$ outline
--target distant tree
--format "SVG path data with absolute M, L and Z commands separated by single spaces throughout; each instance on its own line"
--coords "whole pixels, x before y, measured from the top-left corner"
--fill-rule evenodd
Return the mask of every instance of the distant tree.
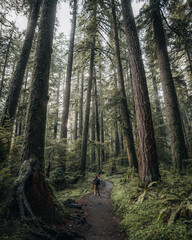
M 81 155 L 81 160 L 80 169 L 82 174 L 85 175 L 86 166 L 87 150 L 87 144 L 88 136 L 90 111 L 91 93 L 93 78 L 94 65 L 95 51 L 96 34 L 97 30 L 96 18 L 97 8 L 97 2 L 92 0 L 88 2 L 91 9 L 91 16 L 90 25 L 89 27 L 91 31 L 89 34 L 90 34 L 91 43 L 90 41 L 91 47 L 90 59 L 89 72 L 89 76 L 87 90 L 86 102 L 85 115 L 83 133 L 82 138 L 83 138 L 82 142 Z
M 159 171 L 155 139 L 154 136 L 153 124 L 152 119 L 149 99 L 147 86 L 145 74 L 138 36 L 134 18 L 131 5 L 131 0 L 121 0 L 122 11 L 123 15 L 126 37 L 128 47 L 128 51 L 130 63 L 130 68 L 133 81 L 133 87 L 135 103 L 137 123 L 138 138 L 139 172 L 139 176 L 141 181 L 147 183 L 158 180 L 160 176 Z
M 15 24 L 10 30 L 8 42 L 5 52 L 5 57 L 2 69 L 1 77 L 0 90 L 0 98 L 2 97 L 2 93 L 4 85 L 5 77 L 6 70 L 7 66 L 10 53 L 10 49 L 12 42 L 13 35 L 15 28 Z
M 83 127 L 83 103 L 84 87 L 84 68 L 81 73 L 81 79 L 80 88 L 80 92 L 79 107 L 79 137 L 82 137 Z
M 64 93 L 63 104 L 62 120 L 61 127 L 61 138 L 67 138 L 67 125 L 69 113 L 70 94 L 71 88 L 71 81 L 72 71 L 73 61 L 74 43 L 75 34 L 76 24 L 77 6 L 77 0 L 74 0 L 73 3 L 73 16 L 71 28 L 70 39 L 69 49 L 68 56 L 67 68 L 66 77 L 66 81 Z

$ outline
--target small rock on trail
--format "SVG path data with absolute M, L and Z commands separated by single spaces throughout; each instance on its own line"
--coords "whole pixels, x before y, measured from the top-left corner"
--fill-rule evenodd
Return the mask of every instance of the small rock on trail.
M 82 225 L 77 229 L 77 233 L 84 237 L 81 239 L 90 240 L 120 240 L 124 239 L 122 234 L 120 233 L 118 220 L 114 217 L 112 203 L 110 199 L 111 191 L 112 187 L 113 189 L 113 184 L 110 182 L 101 180 L 100 191 L 100 196 L 94 196 L 93 192 L 85 196 L 77 202 L 82 204 L 83 214 L 83 215 L 86 220 L 86 224 Z

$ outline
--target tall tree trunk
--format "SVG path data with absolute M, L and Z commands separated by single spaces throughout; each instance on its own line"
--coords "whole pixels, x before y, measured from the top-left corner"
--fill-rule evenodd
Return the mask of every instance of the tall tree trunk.
M 27 122 L 24 143 L 24 148 L 22 158 L 22 165 L 20 171 L 20 175 L 16 183 L 17 189 L 17 201 L 19 201 L 19 209 L 22 216 L 27 212 L 32 218 L 38 226 L 41 225 L 42 221 L 56 223 L 61 220 L 59 212 L 58 212 L 48 185 L 44 178 L 44 153 L 45 137 L 46 121 L 48 97 L 49 73 L 51 59 L 53 36 L 55 19 L 57 0 L 44 0 L 41 17 L 40 27 L 38 35 L 37 46 L 35 57 L 31 88 L 29 102 L 29 106 L 27 116 Z M 41 217 L 41 222 L 39 221 L 37 217 Z M 45 237 L 45 239 L 53 239 L 51 238 Z
M 96 114 L 95 117 L 96 125 L 97 141 L 99 144 L 100 140 L 100 131 L 99 116 L 98 101 L 97 90 L 97 86 L 96 75 L 95 78 L 95 95 L 94 93 L 95 97 L 95 110 Z M 101 169 L 101 158 L 100 151 L 100 147 L 98 147 L 97 152 L 98 168 L 98 170 Z
M 85 175 L 86 165 L 87 144 L 88 136 L 89 123 L 90 107 L 91 97 L 91 93 L 93 78 L 94 62 L 95 54 L 95 50 L 96 32 L 96 8 L 97 6 L 95 1 L 93 8 L 93 17 L 92 21 L 93 25 L 92 39 L 92 43 L 90 59 L 89 76 L 87 90 L 86 104 L 85 115 L 84 125 L 83 134 L 82 146 L 81 153 L 81 162 L 80 169 L 83 175 Z
M 119 114 L 118 109 L 118 104 L 117 101 L 114 107 L 115 115 L 115 120 L 114 124 L 115 130 L 115 155 L 117 158 L 120 154 L 120 148 L 119 133 L 119 129 L 118 118 Z M 117 89 L 117 82 L 116 73 L 114 73 L 114 78 L 115 86 Z
M 59 110 L 59 104 L 60 88 L 61 74 L 59 71 L 59 77 L 57 85 L 57 92 L 56 107 L 55 115 L 54 126 L 54 139 L 57 139 L 58 126 Z
M 104 145 L 104 119 L 103 114 L 104 116 L 103 110 L 104 112 L 103 107 L 103 102 L 102 95 L 103 97 L 102 86 L 102 82 L 101 67 L 101 62 L 100 64 L 100 71 L 99 69 L 100 73 L 100 109 L 101 107 L 100 114 L 100 135 L 101 137 L 100 141 L 102 144 L 103 145 Z M 104 147 L 105 146 L 102 146 L 101 151 L 101 169 L 102 171 L 103 164 L 105 160 L 105 156 Z
M 78 101 L 79 100 L 75 99 L 75 119 L 74 134 L 74 140 L 77 140 L 78 136 L 77 137 L 78 133 Z M 79 91 L 79 76 L 80 74 L 78 69 L 77 76 L 77 81 L 76 92 L 76 96 L 78 95 Z
M 96 169 L 96 159 L 95 144 L 95 122 L 96 124 L 95 118 L 96 114 L 95 109 L 95 99 L 93 96 L 92 101 L 92 119 L 91 123 L 92 121 L 91 132 L 91 138 L 93 145 L 91 147 L 91 167 L 92 171 L 95 171 Z M 93 90 L 92 92 L 94 92 Z M 94 96 L 94 93 L 93 94 Z
M 134 144 L 134 140 L 132 131 L 132 127 L 130 119 L 129 113 L 126 96 L 125 92 L 124 81 L 122 65 L 120 56 L 120 52 L 119 41 L 117 24 L 116 17 L 116 13 L 115 4 L 114 0 L 111 0 L 112 6 L 112 11 L 114 28 L 115 48 L 116 61 L 117 69 L 117 77 L 119 85 L 119 91 L 121 99 L 121 116 L 123 124 L 124 137 L 126 142 L 129 165 L 134 168 L 138 170 L 138 166 L 136 153 Z
M 181 170 L 184 165 L 183 160 L 188 159 L 188 153 L 185 144 L 184 136 L 182 128 L 178 103 L 174 82 L 172 76 L 168 54 L 167 49 L 165 36 L 161 17 L 160 12 L 160 5 L 159 7 L 160 1 L 151 0 L 152 14 L 154 33 L 155 40 L 157 51 L 157 55 L 160 71 L 160 76 L 161 78 L 164 97 L 166 109 L 166 113 L 168 122 L 169 132 L 171 140 L 172 158 L 173 166 L 177 169 Z
M 134 98 L 135 102 L 136 113 L 137 123 L 138 139 L 139 159 L 139 176 L 141 181 L 148 183 L 156 180 L 160 177 L 157 156 L 156 145 L 154 136 L 154 132 L 152 119 L 150 105 L 146 80 L 144 68 L 141 53 L 139 41 L 135 22 L 132 10 L 131 4 L 131 0 L 121 0 L 122 9 L 124 20 L 125 29 L 129 55 L 131 73 L 133 81 Z
M 70 42 L 68 56 L 67 68 L 66 77 L 66 83 L 64 92 L 63 107 L 62 117 L 61 130 L 61 138 L 67 138 L 67 125 L 69 113 L 70 96 L 71 88 L 71 80 L 72 72 L 73 60 L 74 44 L 75 34 L 76 24 L 77 6 L 77 0 L 74 0 L 73 12 L 73 16 L 71 28 L 70 38 Z
M 160 131 L 159 132 L 162 137 L 164 136 L 165 138 L 166 134 L 164 124 L 164 122 L 162 112 L 161 106 L 159 98 L 159 94 L 158 90 L 157 85 L 156 77 L 152 71 L 152 78 L 153 86 L 154 94 L 155 102 L 155 106 L 156 114 L 158 114 L 158 124 L 160 125 L 159 127 Z
M 83 101 L 84 85 L 84 70 L 82 71 L 81 82 L 80 94 L 79 109 L 79 137 L 83 136 L 82 135 L 83 129 Z
M 3 126 L 6 130 L 6 131 L 10 132 L 8 140 L 8 144 L 6 146 L 7 149 L 4 150 L 5 153 L 3 157 L 4 162 L 6 158 L 10 148 L 12 132 L 18 103 L 19 101 L 19 97 L 25 72 L 26 67 L 28 60 L 31 48 L 38 17 L 41 1 L 37 1 L 32 4 L 27 27 L 26 35 L 22 49 L 13 77 L 8 97 L 6 101 L 6 102 L 3 115 L 1 121 L 1 126 Z
M 31 8 L 28 22 L 26 34 L 22 49 L 13 77 L 9 93 L 4 110 L 4 114 L 1 123 L 2 127 L 6 125 L 6 121 L 10 119 L 11 120 L 11 124 L 12 126 L 14 121 L 19 98 L 19 97 L 26 68 L 30 53 L 33 39 L 38 18 L 40 6 L 41 6 L 41 0 L 35 0 L 31 6 Z
M 9 40 L 6 51 L 5 60 L 3 65 L 3 69 L 2 74 L 0 88 L 0 98 L 2 97 L 3 85 L 4 87 L 5 74 L 8 61 L 10 50 L 12 39 L 13 34 L 15 29 L 15 27 L 12 27 L 10 34 Z
M 55 15 L 57 0 L 45 0 L 44 5 L 39 33 L 38 36 L 37 48 L 34 62 L 34 66 L 32 80 L 28 113 L 27 118 L 27 123 L 25 135 L 26 137 L 24 143 L 23 161 L 29 159 L 33 157 L 38 160 L 38 164 L 39 169 L 44 170 L 44 152 L 45 136 L 46 118 L 48 97 L 49 75 L 50 64 L 51 60 L 52 46 L 53 32 L 55 19 Z

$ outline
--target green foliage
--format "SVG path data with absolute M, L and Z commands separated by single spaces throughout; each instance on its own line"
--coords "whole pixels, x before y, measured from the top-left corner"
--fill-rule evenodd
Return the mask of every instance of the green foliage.
M 0 201 L 6 200 L 5 199 L 12 186 L 15 179 L 12 174 L 10 168 L 7 167 L 0 170 Z
M 49 178 L 50 183 L 57 189 L 62 190 L 60 189 L 65 188 L 71 184 L 74 184 L 78 182 L 79 178 L 81 178 L 80 171 L 79 173 L 79 168 L 80 158 L 79 160 L 80 153 L 81 139 L 77 139 L 73 144 L 68 143 L 67 145 L 65 140 L 59 142 L 56 140 L 49 141 L 49 143 L 47 143 L 46 152 L 46 164 L 47 174 Z M 50 171 L 49 173 L 47 172 Z
M 63 190 L 57 193 L 57 199 L 62 202 L 64 202 L 69 198 L 78 199 L 82 197 L 83 195 L 87 194 L 92 191 L 93 191 L 93 178 L 92 173 L 87 173 L 89 174 L 85 177 L 83 177 L 79 178 L 77 183 L 72 185 L 69 186 L 71 187 L 66 188 Z
M 8 131 L 10 126 L 9 122 L 7 122 L 5 127 L 0 127 L 0 159 L 3 160 L 5 159 L 7 154 L 8 154 L 9 150 L 9 144 L 11 136 L 10 131 Z
M 121 224 L 122 229 L 126 232 L 127 239 L 132 240 L 132 239 L 153 240 L 168 240 L 172 239 L 177 240 L 187 240 L 192 239 L 192 232 L 191 228 L 192 220 L 192 177 L 188 175 L 182 175 L 182 176 L 175 172 L 165 170 L 161 165 L 162 179 L 160 182 L 154 182 L 146 186 L 140 186 L 138 178 L 129 168 L 126 174 L 115 175 L 109 179 L 115 184 L 112 193 L 112 198 L 117 216 L 122 219 Z

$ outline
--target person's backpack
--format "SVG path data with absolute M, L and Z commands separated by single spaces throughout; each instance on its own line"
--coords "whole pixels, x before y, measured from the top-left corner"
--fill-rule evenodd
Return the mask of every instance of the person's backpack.
M 100 185 L 100 180 L 97 178 L 94 179 L 94 184 L 96 185 Z

